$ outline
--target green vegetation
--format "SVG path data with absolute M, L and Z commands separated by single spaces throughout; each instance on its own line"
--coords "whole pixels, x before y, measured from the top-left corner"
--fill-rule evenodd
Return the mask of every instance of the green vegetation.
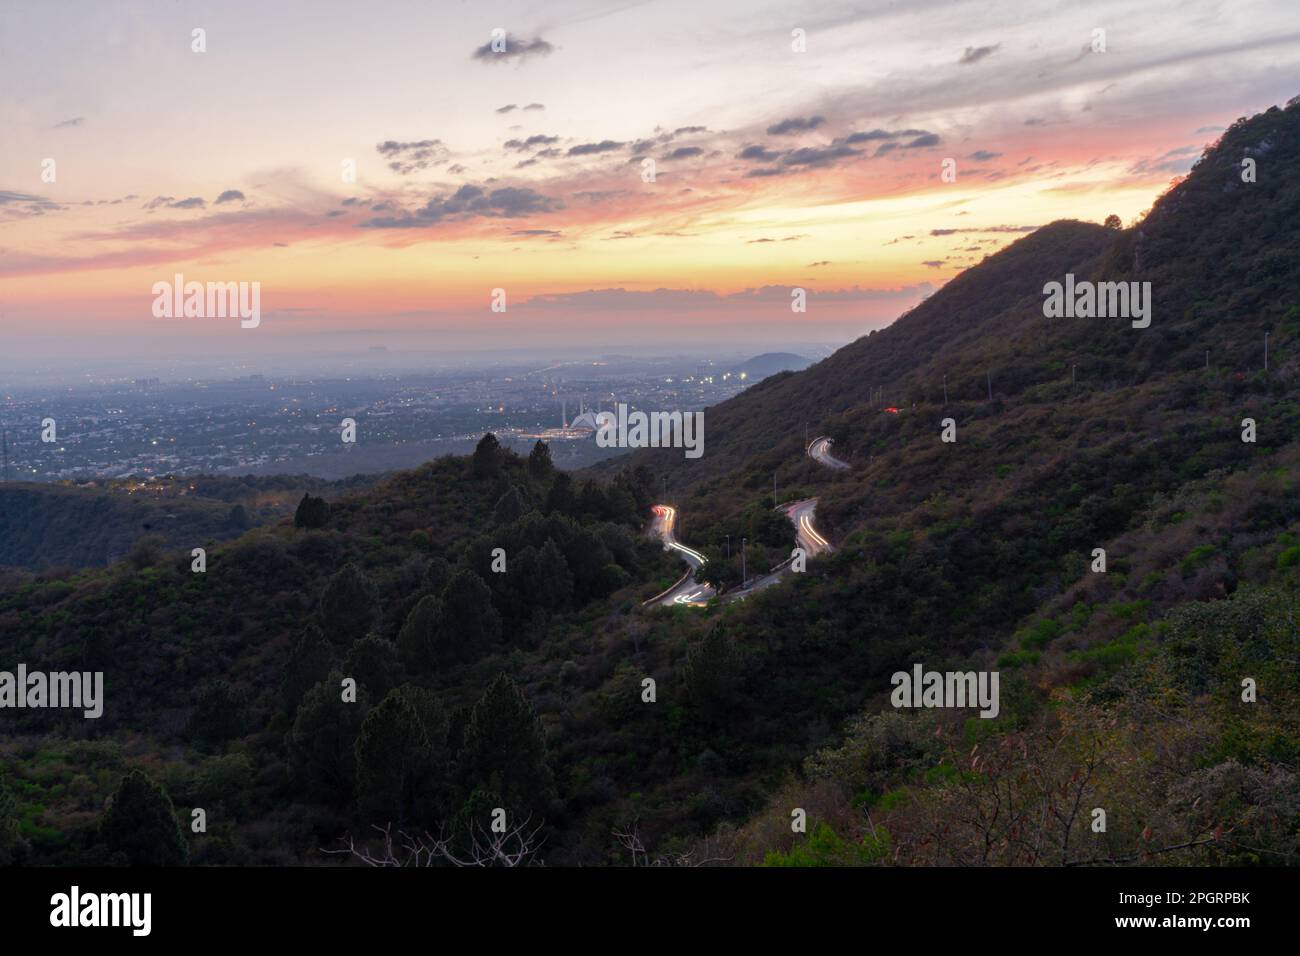
M 104 571 L 7 577 L 0 589 L 5 658 L 110 673 L 106 714 L 91 727 L 57 712 L 17 712 L 1 749 L 9 780 L 0 791 L 0 850 L 40 863 L 130 860 L 131 833 L 177 819 L 143 783 L 131 826 L 100 827 L 105 800 L 137 772 L 160 781 L 183 809 L 206 806 L 211 831 L 188 839 L 193 863 L 321 862 L 320 848 L 376 824 L 447 827 L 460 847 L 496 808 L 543 822 L 547 863 L 580 865 L 628 862 L 616 834 L 636 833 L 646 859 L 711 859 L 749 865 L 959 865 L 1296 864 L 1300 806 L 1300 685 L 1295 664 L 1300 522 L 1300 411 L 1294 288 L 1300 288 L 1300 182 L 1281 175 L 1242 185 L 1237 160 L 1267 141 L 1271 163 L 1300 165 L 1300 105 L 1242 121 L 1133 229 L 1063 221 L 1042 228 L 960 276 L 897 322 L 798 374 L 775 375 L 709 413 L 709 452 L 696 462 L 651 449 L 575 476 L 556 471 L 543 444 L 524 460 L 486 435 L 470 458 L 443 458 L 332 500 L 322 526 L 283 519 L 211 547 L 205 575 L 156 540 Z M 785 559 L 794 537 L 770 497 L 774 472 L 778 487 L 818 495 L 817 524 L 838 548 L 786 582 L 734 604 L 641 611 L 639 604 L 680 574 L 681 562 L 643 534 L 654 491 L 667 476 L 689 545 L 707 553 L 709 577 L 734 584 L 741 539 L 751 571 Z M 1043 320 L 1042 283 L 1064 276 L 1153 282 L 1153 327 L 1140 333 L 1119 320 Z M 889 675 L 919 662 L 930 670 L 1000 670 L 1000 715 L 892 709 Z M 829 435 L 853 468 L 832 473 L 803 454 L 803 422 Z M 958 421 L 956 444 L 937 440 L 941 418 Z M 1261 441 L 1242 443 L 1239 422 L 1254 417 Z M 807 811 L 808 834 L 791 832 L 791 807 Z M 1108 808 L 1105 834 L 1091 830 L 1090 807 Z M 1269 373 L 1257 361 L 1264 331 L 1272 331 Z M 881 386 L 899 414 L 883 414 L 872 392 Z

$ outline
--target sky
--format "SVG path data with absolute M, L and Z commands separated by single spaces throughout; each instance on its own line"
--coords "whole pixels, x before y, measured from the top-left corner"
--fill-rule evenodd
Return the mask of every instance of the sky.
M 4 0 L 0 23 L 0 365 L 79 358 L 245 355 L 376 347 L 416 350 L 687 348 L 704 342 L 764 348 L 788 341 L 844 343 L 886 324 L 962 271 L 1036 227 L 1060 218 L 1136 220 L 1232 121 L 1300 95 L 1300 5 L 1293 0 L 1016 0 L 605 2 L 492 3 L 481 0 L 58 2 Z M 244 329 L 238 319 L 154 316 L 155 282 L 259 282 L 261 324 Z M 791 289 L 806 290 L 807 311 L 791 311 Z M 504 290 L 505 312 L 492 311 L 494 290 Z

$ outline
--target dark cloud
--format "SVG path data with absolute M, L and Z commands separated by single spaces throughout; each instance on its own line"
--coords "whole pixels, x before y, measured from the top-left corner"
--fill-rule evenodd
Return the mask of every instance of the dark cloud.
M 78 116 L 57 123 L 53 128 L 57 129 L 62 128 L 69 128 L 79 126 L 84 122 L 84 117 Z
M 207 205 L 204 200 L 199 197 L 190 197 L 179 201 L 170 196 L 158 196 L 144 204 L 142 208 L 149 210 L 160 208 L 171 208 L 182 209 L 203 208 Z
M 447 220 L 461 220 L 475 218 L 512 218 L 554 211 L 563 205 L 530 188 L 504 187 L 487 191 L 483 187 L 466 184 L 448 196 L 431 197 L 421 208 L 392 217 L 376 217 L 361 224 L 369 228 L 426 228 Z
M 701 155 L 705 151 L 699 147 L 680 147 L 669 153 L 665 158 L 669 160 L 685 159 Z
M 855 144 L 877 140 L 887 140 L 896 138 L 899 134 L 881 129 L 876 129 L 868 131 L 860 131 L 854 132 L 844 137 L 842 141 L 847 144 Z
M 785 119 L 768 127 L 766 131 L 769 135 L 785 135 L 812 130 L 826 123 L 825 117 L 817 115 L 807 118 L 793 117 Z
M 242 201 L 246 199 L 245 194 L 238 190 L 230 189 L 222 192 L 217 198 L 214 203 L 216 206 L 227 202 Z
M 517 230 L 512 232 L 511 235 L 521 237 L 559 237 L 563 235 L 559 230 L 541 229 L 528 229 L 526 230 Z
M 524 39 L 507 34 L 502 51 L 494 51 L 492 40 L 475 50 L 471 58 L 486 62 L 502 62 L 510 60 L 522 61 L 532 57 L 549 55 L 555 48 L 539 36 L 531 40 Z
M 928 260 L 921 263 L 923 265 L 933 268 L 939 268 L 943 266 L 946 260 Z
M 779 151 L 770 150 L 760 145 L 749 145 L 742 149 L 736 156 L 737 159 L 766 162 L 770 162 L 776 160 L 781 155 Z
M 512 103 L 496 109 L 495 112 L 499 114 L 505 114 L 518 109 L 517 105 Z
M 1001 153 L 988 151 L 986 150 L 979 150 L 966 157 L 969 159 L 982 162 L 994 159 L 1004 155 Z
M 523 107 L 523 111 L 538 111 L 545 110 L 545 107 L 542 103 L 534 102 Z
M 587 143 L 574 146 L 567 151 L 567 155 L 572 156 L 598 154 L 613 151 L 623 148 L 627 143 L 605 140 L 598 143 Z
M 505 149 L 521 152 L 527 151 L 535 148 L 549 146 L 559 141 L 559 137 L 537 134 L 524 139 L 510 139 L 503 144 Z
M 910 149 L 937 146 L 941 142 L 940 138 L 937 134 L 928 133 L 919 136 L 905 144 L 902 148 Z
M 1000 49 L 1001 43 L 988 46 L 967 47 L 959 61 L 961 65 L 973 64 L 989 56 Z
M 838 160 L 862 155 L 862 151 L 853 149 L 846 145 L 823 147 L 803 148 L 789 151 L 783 155 L 780 161 L 782 166 L 797 166 L 821 168 L 833 165 Z
M 931 230 L 930 235 L 936 237 L 960 234 L 977 233 L 985 234 L 990 233 L 1031 233 L 1040 227 L 1036 226 L 996 225 L 985 227 L 948 228 Z
M 422 170 L 446 161 L 448 152 L 439 139 L 427 139 L 426 140 L 405 142 L 389 140 L 378 144 L 376 148 L 380 155 L 389 159 L 388 167 L 395 172 L 405 175 L 418 170 Z
M 707 132 L 707 127 L 696 125 L 694 126 L 686 126 L 675 129 L 671 135 L 673 136 L 686 135 Z
M 0 190 L 0 205 L 4 205 L 14 203 L 48 202 L 45 198 L 29 194 Z
M 894 150 L 898 147 L 897 142 L 884 142 L 876 151 L 874 155 L 878 157 Z

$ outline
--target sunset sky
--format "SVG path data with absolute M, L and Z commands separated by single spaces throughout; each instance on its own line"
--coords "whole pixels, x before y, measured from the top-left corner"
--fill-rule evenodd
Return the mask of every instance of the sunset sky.
M 62 353 L 170 355 L 345 348 L 471 349 L 713 343 L 845 342 L 887 322 L 966 268 L 1034 227 L 1062 218 L 1134 220 L 1234 120 L 1300 95 L 1300 5 L 1293 0 L 1122 2 L 630 2 L 215 2 L 4 2 L 0 11 L 0 334 L 9 360 Z M 187 280 L 261 282 L 262 326 L 243 330 L 236 319 L 155 319 L 151 286 L 180 272 Z M 808 289 L 808 312 L 790 313 L 790 287 Z M 492 289 L 506 289 L 508 312 L 490 312 Z M 493 28 L 508 31 L 505 54 L 490 51 Z M 191 51 L 193 29 L 206 30 L 206 52 Z M 941 181 L 943 160 L 956 160 L 956 182 Z M 643 182 L 643 159 L 655 160 L 655 182 Z M 805 31 L 806 51 L 792 50 L 794 29 Z M 55 181 L 41 179 L 44 160 L 55 160 Z M 1105 52 L 1092 51 L 1096 29 L 1105 30 Z M 343 181 L 346 160 L 356 162 L 356 182 Z

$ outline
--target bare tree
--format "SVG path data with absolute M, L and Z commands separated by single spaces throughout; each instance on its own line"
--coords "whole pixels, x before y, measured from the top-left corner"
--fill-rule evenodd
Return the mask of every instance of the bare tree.
M 368 845 L 358 846 L 351 834 L 343 839 L 344 846 L 339 849 L 321 851 L 332 854 L 348 854 L 373 867 L 423 867 L 445 865 L 461 867 L 516 867 L 541 863 L 535 858 L 545 840 L 539 836 L 544 824 L 531 825 L 531 814 L 501 833 L 486 830 L 476 823 L 471 823 L 468 835 L 468 848 L 460 850 L 444 825 L 436 837 L 426 831 L 414 833 L 403 830 L 393 831 L 391 823 L 385 826 L 371 825 L 382 837 L 382 845 L 376 852 Z
M 639 830 L 639 822 L 635 819 L 627 828 L 612 830 L 613 834 L 619 845 L 630 853 L 633 867 L 697 867 L 728 862 L 732 859 L 732 855 L 724 855 L 719 841 L 715 838 L 708 838 L 695 849 L 678 853 L 659 853 L 652 856 L 645 846 Z

